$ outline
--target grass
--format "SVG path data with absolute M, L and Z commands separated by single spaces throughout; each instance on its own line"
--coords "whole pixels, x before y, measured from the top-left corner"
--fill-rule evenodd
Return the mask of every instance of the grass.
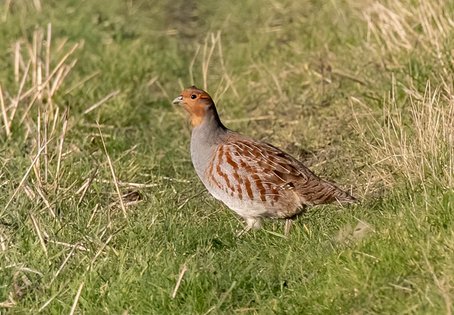
M 440 1 L 268 1 L 250 0 L 239 3 L 176 1 L 42 1 L 2 1 L 0 24 L 0 312 L 15 314 L 31 313 L 194 314 L 402 314 L 452 314 L 454 294 L 454 191 L 454 95 L 452 51 L 454 47 L 453 3 Z M 353 191 L 362 203 L 352 207 L 324 206 L 313 209 L 296 223 L 289 238 L 282 238 L 283 222 L 267 222 L 264 229 L 236 239 L 235 234 L 243 225 L 233 213 L 207 194 L 193 171 L 188 152 L 190 130 L 183 114 L 169 103 L 183 88 L 192 84 L 207 88 L 217 102 L 222 119 L 230 127 L 279 146 L 299 157 L 316 172 Z

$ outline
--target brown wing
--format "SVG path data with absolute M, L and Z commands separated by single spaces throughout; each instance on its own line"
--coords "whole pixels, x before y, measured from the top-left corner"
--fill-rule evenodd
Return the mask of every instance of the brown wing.
M 242 177 L 252 174 L 251 180 L 262 201 L 267 200 L 267 197 L 276 196 L 276 201 L 279 196 L 283 197 L 290 196 L 283 191 L 293 191 L 299 198 L 300 206 L 305 205 L 311 205 L 335 202 L 353 202 L 355 199 L 332 183 L 323 180 L 318 177 L 299 161 L 281 150 L 269 144 L 263 142 L 259 142 L 246 138 L 237 138 L 225 145 L 224 152 L 229 151 L 231 155 L 230 160 L 239 165 L 243 176 Z

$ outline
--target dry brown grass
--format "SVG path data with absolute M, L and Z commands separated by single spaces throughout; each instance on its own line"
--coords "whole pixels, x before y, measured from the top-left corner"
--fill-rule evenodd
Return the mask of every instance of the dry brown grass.
M 15 201 L 28 199 L 31 204 L 39 203 L 36 208 L 26 210 L 27 222 L 24 223 L 40 245 L 42 252 L 50 264 L 49 247 L 62 246 L 70 251 L 51 282 L 58 276 L 76 249 L 89 252 L 85 247 L 77 243 L 71 244 L 54 238 L 50 225 L 63 229 L 61 219 L 57 213 L 59 202 L 70 203 L 75 197 L 79 197 L 77 204 L 81 203 L 90 185 L 98 174 L 99 165 L 91 165 L 93 171 L 88 182 L 78 189 L 77 178 L 71 178 L 71 169 L 67 167 L 67 161 L 78 149 L 67 143 L 67 136 L 83 119 L 70 117 L 70 109 L 61 104 L 61 96 L 81 88 L 87 81 L 96 76 L 97 72 L 76 82 L 71 78 L 71 74 L 78 61 L 76 54 L 83 45 L 82 41 L 71 45 L 66 38 L 52 38 L 52 24 L 48 24 L 46 29 L 38 28 L 32 33 L 29 41 L 26 35 L 12 44 L 11 72 L 12 82 L 0 82 L 0 136 L 6 144 L 25 143 L 28 148 L 24 154 L 28 166 L 23 174 L 15 179 L 6 179 L 0 184 L 11 188 L 11 193 L 0 210 L 0 217 L 8 217 L 11 213 L 15 214 Z M 126 212 L 110 157 L 105 147 L 104 139 L 99 128 L 107 163 L 101 164 L 112 171 L 112 183 L 120 197 L 119 202 L 125 216 Z M 14 246 L 12 234 L 0 224 L 0 251 L 5 251 Z M 7 300 L 0 303 L 0 307 L 14 307 L 23 294 L 11 291 Z M 114 91 L 93 105 L 87 107 L 82 116 L 93 111 L 120 93 Z M 110 239 L 100 244 L 94 259 L 101 254 Z M 17 269 L 18 262 L 6 256 L 11 268 Z M 74 300 L 72 311 L 74 312 L 82 287 L 83 281 Z M 22 271 L 17 271 L 23 277 L 27 276 Z M 33 6 L 38 6 L 41 2 L 35 1 Z M 0 171 L 0 179 L 3 180 L 3 173 Z M 45 302 L 41 310 L 48 306 Z M 97 213 L 94 207 L 93 216 Z M 24 288 L 32 286 L 27 284 Z
M 397 178 L 406 178 L 410 183 L 415 184 L 434 179 L 445 187 L 452 187 L 454 183 L 454 134 L 452 126 L 454 125 L 454 98 L 444 90 L 432 87 L 428 81 L 425 92 L 421 93 L 413 88 L 404 88 L 408 96 L 403 103 L 397 100 L 395 94 L 396 85 L 384 106 L 383 116 L 368 126 L 368 134 L 377 134 L 372 140 L 365 139 L 371 156 L 375 162 L 371 165 L 378 180 L 391 186 Z M 363 130 L 364 126 L 358 122 L 358 128 Z M 408 104 L 408 108 L 404 107 Z
M 445 42 L 452 34 L 454 21 L 445 9 L 444 1 L 417 1 L 415 5 L 409 1 L 371 2 L 364 10 L 363 16 L 368 26 L 368 41 L 365 46 L 374 54 L 401 68 L 405 66 L 409 53 L 417 48 L 420 56 L 426 55 L 433 60 L 432 66 L 435 71 L 426 82 L 424 90 L 411 77 L 392 76 L 391 89 L 383 104 L 383 116 L 374 118 L 367 126 L 359 120 L 357 111 L 357 128 L 362 135 L 373 134 L 373 138 L 364 137 L 365 148 L 370 152 L 372 171 L 371 177 L 375 183 L 381 182 L 388 186 L 392 186 L 398 178 L 406 178 L 412 186 L 421 183 L 436 181 L 444 187 L 454 187 L 454 101 L 451 57 L 443 51 Z M 368 108 L 367 104 L 353 98 L 351 103 L 362 103 L 362 108 Z M 371 110 L 370 117 L 374 116 Z
M 14 83 L 10 84 L 9 91 L 4 85 L 0 83 L 0 101 L 2 117 L 2 127 L 0 131 L 7 141 L 14 141 L 21 136 L 23 142 L 31 144 L 30 166 L 5 207 L 4 212 L 22 188 L 26 188 L 26 195 L 33 199 L 35 195 L 44 202 L 51 216 L 55 218 L 52 202 L 48 200 L 45 191 L 57 191 L 61 174 L 61 165 L 66 132 L 72 127 L 68 123 L 68 110 L 55 102 L 55 95 L 60 92 L 77 61 L 74 54 L 81 45 L 81 42 L 69 46 L 66 39 L 52 40 L 52 28 L 49 23 L 46 30 L 38 29 L 32 33 L 32 41 L 22 38 L 13 44 L 13 57 Z M 33 185 L 27 185 L 29 181 Z
M 379 44 L 373 47 L 385 54 L 402 50 L 412 50 L 416 48 L 438 55 L 443 46 L 443 42 L 450 34 L 451 30 L 454 26 L 454 19 L 446 8 L 447 3 L 441 0 L 431 1 L 374 1 L 370 3 L 364 8 L 363 15 L 368 27 L 368 33 L 367 37 L 369 41 L 374 41 Z

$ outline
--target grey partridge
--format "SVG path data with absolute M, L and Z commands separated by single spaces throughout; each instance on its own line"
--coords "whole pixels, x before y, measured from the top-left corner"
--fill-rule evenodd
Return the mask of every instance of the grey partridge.
M 342 203 L 351 203 L 357 200 L 349 194 L 332 183 L 318 177 L 298 160 L 272 145 L 267 143 L 258 141 L 228 129 L 222 124 L 213 101 L 209 94 L 193 86 L 182 91 L 172 103 L 181 105 L 189 115 L 192 126 L 192 132 L 190 149 L 192 162 L 198 176 L 208 191 L 217 199 L 221 201 L 245 220 L 246 226 L 242 232 L 260 228 L 262 218 L 271 218 L 286 219 L 284 234 L 288 234 L 293 219 L 303 212 L 307 206 L 337 202 Z

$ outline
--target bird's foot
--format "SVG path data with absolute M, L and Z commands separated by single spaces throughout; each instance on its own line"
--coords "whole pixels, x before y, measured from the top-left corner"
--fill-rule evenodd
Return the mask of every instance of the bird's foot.
M 251 229 L 256 230 L 260 229 L 261 225 L 261 219 L 259 218 L 245 218 L 246 224 L 246 226 L 241 231 L 236 234 L 237 237 L 241 237 L 242 236 L 246 233 L 250 231 Z
M 251 228 L 248 226 L 244 227 L 243 229 L 236 233 L 236 237 L 239 237 L 237 238 L 241 237 L 248 232 Z

